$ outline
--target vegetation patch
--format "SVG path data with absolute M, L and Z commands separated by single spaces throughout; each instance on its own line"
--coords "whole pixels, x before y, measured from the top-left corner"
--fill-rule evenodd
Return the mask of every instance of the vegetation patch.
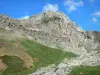
M 59 49 L 51 48 L 44 45 L 42 45 L 31 40 L 23 40 L 22 43 L 23 46 L 27 52 L 28 53 L 32 56 L 35 63 L 34 62 L 35 67 L 34 70 L 39 69 L 37 68 L 48 66 L 50 64 L 57 64 L 61 62 L 64 58 L 70 58 L 78 56 L 77 55 L 73 53 L 69 52 L 65 52 Z
M 92 66 L 94 67 L 86 66 L 82 66 L 80 67 L 75 67 L 70 74 L 71 75 L 100 75 L 100 66 Z
M 11 50 L 12 52 L 14 49 L 16 55 L 16 47 L 20 47 L 19 48 L 19 51 L 18 48 L 17 48 L 17 52 L 18 50 L 21 54 L 20 50 L 22 49 L 22 51 L 24 51 L 29 54 L 32 58 L 34 62 L 33 65 L 36 67 L 32 67 L 29 69 L 24 66 L 23 67 L 23 62 L 19 57 L 13 56 L 5 56 L 1 57 L 3 61 L 3 63 L 7 64 L 7 69 L 1 74 L 4 75 L 27 75 L 32 73 L 36 71 L 38 68 L 45 67 L 51 64 L 58 64 L 65 58 L 69 58 L 76 57 L 77 55 L 73 53 L 67 52 L 65 52 L 59 49 L 51 48 L 41 44 L 35 42 L 31 40 L 29 40 L 23 39 L 25 40 L 21 40 L 11 41 L 1 40 L 3 44 L 5 41 L 6 43 L 9 42 L 10 44 L 6 46 L 4 43 L 3 47 L 4 47 Z M 14 46 L 17 44 L 19 46 Z
M 3 57 L 1 57 L 3 61 L 3 63 L 5 63 L 7 65 L 7 69 L 2 73 L 2 75 L 19 75 L 18 72 L 20 73 L 23 72 L 24 69 L 27 69 L 23 66 L 23 61 L 17 57 L 14 56 L 3 56 Z M 20 75 L 21 75 L 21 74 Z

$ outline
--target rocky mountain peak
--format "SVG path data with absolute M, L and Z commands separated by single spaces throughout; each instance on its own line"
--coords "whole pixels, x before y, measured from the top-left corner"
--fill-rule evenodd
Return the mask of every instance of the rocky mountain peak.
M 65 14 L 61 12 L 47 11 L 45 12 L 44 12 L 41 14 L 36 15 L 32 16 L 28 19 L 23 20 L 19 21 L 23 24 L 24 24 L 30 28 L 30 26 L 33 31 L 34 29 L 37 30 L 42 31 L 46 33 L 52 34 L 53 32 L 53 35 L 64 36 L 62 35 L 69 34 L 74 31 L 82 31 L 83 33 L 83 30 L 79 27 L 75 24 L 77 23 L 72 22 Z
M 75 23 L 70 20 L 64 13 L 60 12 L 46 11 L 48 12 L 43 12 L 43 13 L 32 16 L 31 17 L 27 19 L 17 20 L 9 18 L 8 17 L 7 15 L 1 15 L 0 18 L 0 27 L 4 28 L 11 31 L 12 32 L 16 34 L 19 34 L 28 38 L 34 40 L 38 42 L 46 45 L 52 47 L 60 48 L 64 50 L 68 50 L 75 53 L 79 53 L 79 55 L 82 51 L 85 52 L 95 50 L 97 50 L 100 45 L 97 41 L 96 44 L 94 39 L 95 37 L 92 32 L 89 32 L 89 33 L 85 31 L 81 28 Z

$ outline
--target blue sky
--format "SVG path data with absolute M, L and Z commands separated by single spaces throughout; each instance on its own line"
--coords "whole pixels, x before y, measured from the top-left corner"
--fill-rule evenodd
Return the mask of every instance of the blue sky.
M 27 19 L 29 16 L 37 14 L 48 10 L 52 10 L 56 12 L 58 11 L 62 11 L 63 12 L 73 21 L 77 23 L 77 25 L 78 25 L 84 29 L 85 30 L 92 30 L 90 31 L 96 30 L 100 31 L 100 0 L 0 0 L 0 14 L 7 14 L 10 16 L 8 17 L 16 18 L 18 19 L 23 18 Z

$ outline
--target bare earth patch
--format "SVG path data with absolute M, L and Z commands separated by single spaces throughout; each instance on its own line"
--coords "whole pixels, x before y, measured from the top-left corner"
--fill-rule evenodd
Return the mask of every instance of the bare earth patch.
M 0 59 L 0 75 L 2 74 L 2 73 L 7 67 L 2 61 L 2 59 Z
M 24 66 L 28 68 L 32 67 L 33 65 L 33 61 L 32 57 L 22 50 L 15 48 L 17 49 L 12 49 L 14 48 L 10 49 L 2 48 L 0 50 L 0 57 L 7 56 L 16 56 L 20 58 L 24 63 Z

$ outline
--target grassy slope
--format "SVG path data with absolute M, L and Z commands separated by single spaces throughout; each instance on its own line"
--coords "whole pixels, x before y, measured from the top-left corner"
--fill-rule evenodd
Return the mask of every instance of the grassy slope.
M 21 70 L 23 73 L 23 70 L 27 69 L 23 67 L 23 63 L 18 57 L 12 56 L 4 56 L 3 58 L 2 56 L 3 62 L 3 63 L 7 64 L 7 66 L 8 68 L 4 71 L 2 75 L 21 75 Z
M 66 52 L 61 51 L 63 50 L 48 47 L 40 44 L 32 41 L 30 40 L 25 40 L 21 42 L 23 43 L 22 44 L 23 46 L 26 50 L 32 57 L 37 59 L 38 61 L 37 63 L 37 61 L 33 64 L 37 65 L 35 66 L 35 70 L 38 68 L 46 66 L 50 64 L 57 64 L 61 62 L 59 61 L 61 61 L 66 57 L 67 58 L 76 57 L 76 55 L 74 53 Z
M 88 67 L 75 67 L 70 74 L 71 75 L 100 75 L 100 66 L 96 66 L 92 67 L 86 66 Z
M 32 63 L 36 66 L 34 68 L 28 69 L 24 67 L 20 66 L 20 64 L 22 64 L 18 59 L 17 57 L 17 59 L 14 57 L 10 58 L 12 57 L 7 57 L 7 56 L 3 58 L 4 64 L 5 62 L 8 66 L 8 67 L 3 73 L 3 75 L 26 75 L 31 73 L 35 71 L 37 70 L 35 69 L 39 69 L 38 68 L 47 66 L 51 64 L 57 64 L 61 62 L 65 57 L 69 58 L 77 56 L 75 54 L 68 52 L 63 52 L 62 50 L 48 47 L 32 41 L 30 40 L 23 40 L 21 41 L 20 42 L 20 47 L 23 47 L 26 52 L 33 57 L 34 63 Z M 12 44 L 12 41 L 11 42 Z M 21 68 L 18 68 L 19 67 Z
M 68 58 L 75 57 L 76 55 L 72 53 L 66 52 L 61 51 L 60 49 L 56 49 L 48 47 L 32 41 L 30 40 L 22 40 L 24 41 L 19 41 L 21 42 L 20 46 L 23 46 L 26 52 L 28 52 L 33 58 L 35 62 L 33 63 L 35 66 L 35 68 L 29 69 L 26 68 L 22 66 L 23 64 L 23 63 L 18 57 L 10 56 L 6 56 L 2 57 L 4 63 L 6 63 L 8 67 L 3 73 L 2 75 L 26 75 L 31 73 L 37 69 L 41 67 L 44 67 L 50 64 L 57 64 L 66 57 Z M 97 67 L 75 67 L 71 73 L 70 75 L 100 75 L 100 66 L 95 66 Z M 0 47 L 2 46 L 11 47 L 8 45 L 14 41 L 9 41 L 7 40 L 8 39 L 8 35 L 4 35 L 0 36 L 0 42 L 2 45 Z M 6 34 L 10 34 L 9 32 L 4 29 L 1 28 L 0 31 L 0 35 L 1 33 Z M 6 40 L 6 36 L 7 38 Z M 14 42 L 16 42 L 15 40 Z M 10 36 L 9 37 L 10 39 Z
M 35 66 L 35 68 L 29 69 L 26 68 L 22 66 L 23 64 L 23 63 L 18 57 L 10 56 L 6 56 L 2 57 L 4 63 L 6 63 L 8 67 L 3 73 L 2 75 L 26 75 L 31 73 L 37 69 L 41 67 L 44 67 L 50 64 L 57 64 L 66 57 L 68 58 L 75 57 L 76 55 L 72 53 L 66 52 L 61 51 L 60 49 L 56 49 L 48 47 L 32 41 L 30 40 L 22 40 L 24 41 L 19 41 L 21 42 L 20 46 L 23 46 L 26 52 L 28 52 L 33 58 L 35 62 L 33 63 Z M 70 75 L 100 75 L 100 66 L 95 66 L 97 67 L 75 67 L 71 73 Z M 0 47 L 4 46 L 8 47 L 9 46 L 10 48 L 10 45 L 8 44 L 13 43 L 13 41 L 10 41 L 6 40 L 8 39 L 8 35 L 3 35 L 1 36 L 0 37 L 0 41 L 1 45 Z M 7 31 L 4 29 L 0 29 L 0 35 L 1 33 L 5 34 L 9 34 L 8 31 Z M 7 39 L 5 38 L 7 37 Z M 16 42 L 15 40 L 14 43 L 15 42 Z M 9 37 L 10 39 L 10 36 Z

